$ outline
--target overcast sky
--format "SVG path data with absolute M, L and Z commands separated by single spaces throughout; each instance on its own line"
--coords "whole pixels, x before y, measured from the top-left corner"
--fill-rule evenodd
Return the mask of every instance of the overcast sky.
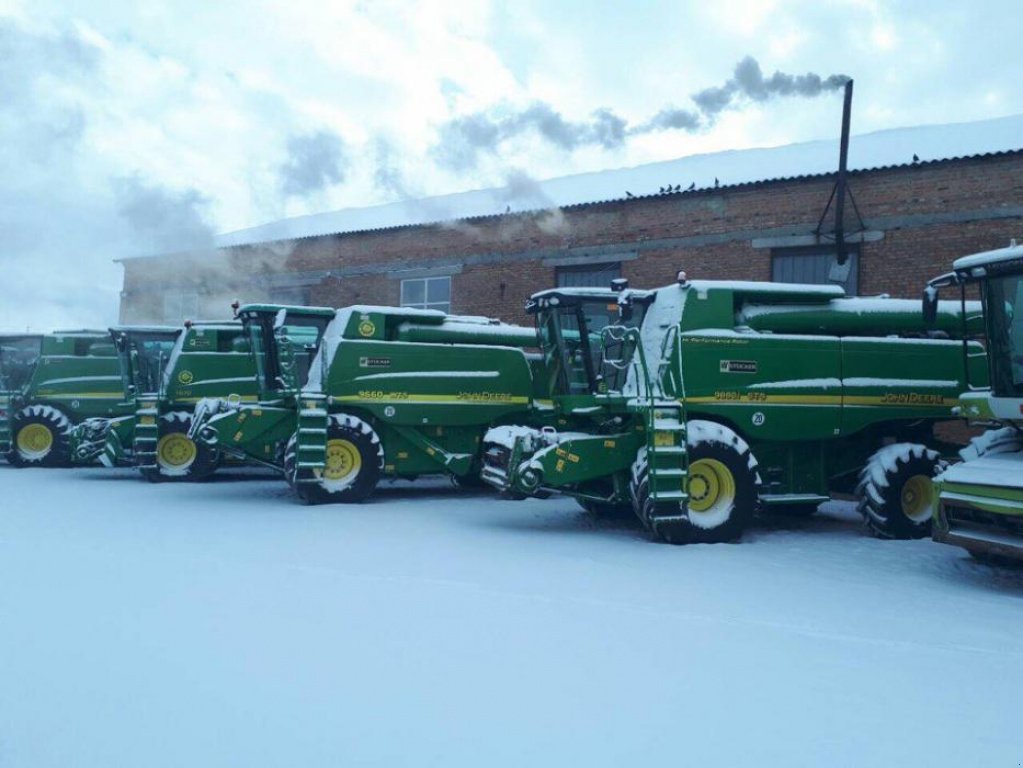
M 116 320 L 121 271 L 112 258 L 207 245 L 212 234 L 300 214 L 504 184 L 510 178 L 545 178 L 719 150 L 781 144 L 836 136 L 841 109 L 836 74 L 856 78 L 853 133 L 920 124 L 979 120 L 1023 112 L 1020 5 L 1009 2 L 850 2 L 681 1 L 617 3 L 576 0 L 514 0 L 510 2 L 329 2 L 318 0 L 259 3 L 0 0 L 0 328 L 100 325 Z

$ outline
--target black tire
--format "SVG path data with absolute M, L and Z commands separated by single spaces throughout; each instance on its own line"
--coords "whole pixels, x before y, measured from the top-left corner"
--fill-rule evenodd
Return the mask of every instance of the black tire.
M 143 476 L 151 482 L 198 482 L 208 479 L 215 471 L 219 464 L 219 452 L 200 442 L 195 442 L 187 436 L 192 423 L 192 414 L 185 411 L 164 413 L 160 418 L 159 433 L 156 450 L 155 469 L 141 469 Z
M 297 436 L 292 436 L 287 445 L 285 453 L 285 474 L 289 483 L 303 501 L 313 504 L 328 503 L 358 503 L 369 497 L 376 488 L 384 467 L 384 452 L 380 439 L 370 425 L 358 418 L 347 414 L 336 414 L 331 416 L 327 434 L 328 448 L 328 470 L 322 473 L 316 482 L 297 482 Z M 327 477 L 328 473 L 340 474 L 331 479 Z M 332 461 L 335 465 L 334 469 L 329 468 Z
M 875 536 L 888 539 L 918 539 L 930 536 L 933 514 L 939 500 L 930 479 L 948 466 L 935 451 L 921 444 L 909 443 L 896 443 L 882 448 L 873 454 L 861 471 L 856 491 L 859 500 L 858 507 L 869 529 Z
M 24 408 L 13 416 L 11 432 L 11 448 L 7 458 L 15 467 L 71 467 L 71 431 L 73 427 L 71 420 L 59 410 L 50 406 L 32 405 Z
M 633 466 L 631 486 L 634 510 L 641 521 L 654 537 L 671 544 L 700 543 L 718 543 L 737 540 L 752 520 L 757 506 L 760 481 L 755 460 L 747 443 L 730 428 L 710 421 L 694 420 L 687 423 L 690 500 L 682 519 L 657 522 L 658 515 L 681 515 L 677 503 L 656 504 L 652 498 L 649 489 L 649 475 L 646 448 L 641 449 Z M 719 479 L 713 498 L 707 498 L 713 485 L 709 480 L 712 476 Z

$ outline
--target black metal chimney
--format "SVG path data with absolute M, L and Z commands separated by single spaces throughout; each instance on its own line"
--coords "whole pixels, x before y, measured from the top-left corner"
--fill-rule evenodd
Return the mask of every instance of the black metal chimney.
M 844 213 L 846 193 L 848 148 L 849 142 L 851 110 L 853 90 L 853 80 L 849 79 L 845 85 L 838 174 L 836 183 L 835 196 L 835 230 L 836 256 L 838 265 L 844 265 L 849 257 L 846 248 L 844 226 Z

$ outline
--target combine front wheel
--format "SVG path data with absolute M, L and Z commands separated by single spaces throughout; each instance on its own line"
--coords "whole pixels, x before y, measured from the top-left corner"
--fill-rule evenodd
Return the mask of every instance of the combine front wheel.
M 633 469 L 632 488 L 635 509 L 641 520 L 656 537 L 670 543 L 715 543 L 738 539 L 752 519 L 757 500 L 759 480 L 756 462 L 747 443 L 731 429 L 713 422 L 694 420 L 687 424 L 689 465 L 688 474 L 689 499 L 685 519 L 677 519 L 681 512 L 677 501 L 655 502 L 650 491 L 650 475 L 645 448 L 641 450 Z M 670 518 L 658 523 L 658 517 Z
M 189 412 L 171 412 L 161 416 L 159 436 L 156 447 L 155 468 L 143 469 L 143 476 L 152 482 L 183 481 L 199 481 L 207 478 L 217 469 L 219 454 L 204 444 L 193 441 L 188 435 L 193 417 Z
M 921 444 L 899 443 L 883 447 L 872 455 L 861 472 L 857 490 L 859 509 L 871 531 L 880 538 L 903 539 L 923 538 L 930 534 L 932 517 L 937 504 L 937 494 L 932 483 L 933 476 L 947 466 L 938 453 Z
M 52 407 L 36 405 L 26 407 L 14 416 L 12 432 L 12 445 L 9 457 L 10 462 L 16 466 L 68 467 L 71 462 L 70 434 L 73 426 L 66 415 Z
M 325 465 L 316 475 L 314 481 L 306 481 L 298 476 L 297 445 L 296 437 L 292 437 L 287 446 L 285 460 L 286 477 L 301 499 L 309 503 L 357 503 L 368 497 L 375 489 L 384 465 L 384 452 L 380 439 L 370 425 L 356 417 L 344 414 L 330 416 L 330 424 L 327 435 Z

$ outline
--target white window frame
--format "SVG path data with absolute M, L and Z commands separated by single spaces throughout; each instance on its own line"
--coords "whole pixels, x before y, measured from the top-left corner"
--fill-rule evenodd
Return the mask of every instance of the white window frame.
M 403 278 L 400 285 L 400 306 L 405 307 L 423 309 L 434 309 L 450 314 L 451 306 L 452 288 L 450 275 Z M 429 302 L 429 283 L 434 282 L 442 282 L 446 282 L 448 289 L 448 300 L 443 302 Z M 414 302 L 406 298 L 410 289 L 415 284 L 422 284 L 423 301 Z

